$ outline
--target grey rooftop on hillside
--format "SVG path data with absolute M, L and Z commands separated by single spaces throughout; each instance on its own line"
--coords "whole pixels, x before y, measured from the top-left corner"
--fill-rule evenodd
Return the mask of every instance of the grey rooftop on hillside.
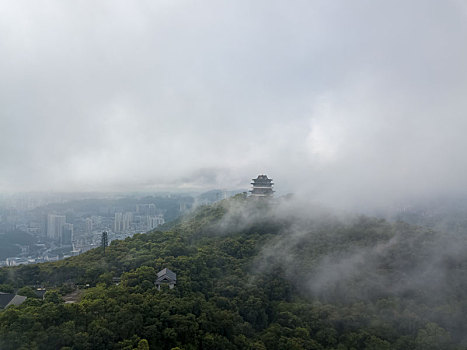
M 161 278 L 163 278 L 165 276 L 172 280 L 176 281 L 176 273 L 175 273 L 169 269 L 168 268 L 164 268 L 164 269 L 157 273 L 158 279 Z
M 176 273 L 167 268 L 163 268 L 160 272 L 157 273 L 157 278 L 155 282 L 155 284 L 158 288 L 159 291 L 160 289 L 160 285 L 163 284 L 168 284 L 170 289 L 171 289 L 175 286 L 176 282 Z
M 27 298 L 28 297 L 18 295 L 11 293 L 1 293 L 0 291 L 0 308 L 6 308 L 11 305 L 19 305 L 23 303 Z

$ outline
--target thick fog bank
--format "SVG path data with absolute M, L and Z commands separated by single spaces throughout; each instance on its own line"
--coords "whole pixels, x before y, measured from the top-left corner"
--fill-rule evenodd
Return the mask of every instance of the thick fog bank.
M 384 219 L 334 211 L 289 197 L 269 201 L 250 199 L 224 202 L 226 213 L 214 227 L 214 231 L 223 235 L 239 231 L 272 235 L 258 256 L 255 268 L 266 271 L 278 266 L 282 268 L 290 279 L 306 294 L 320 299 L 347 302 L 392 297 L 420 300 L 429 304 L 443 304 L 449 301 L 462 301 L 462 292 L 467 286 L 467 234 L 463 232 L 444 232 L 421 226 L 411 225 L 400 221 L 392 223 Z

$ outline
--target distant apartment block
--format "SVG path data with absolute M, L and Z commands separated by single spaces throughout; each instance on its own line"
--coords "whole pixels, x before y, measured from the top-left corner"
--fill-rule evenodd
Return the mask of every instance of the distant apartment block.
M 66 217 L 62 215 L 49 214 L 47 217 L 47 226 L 46 230 L 48 238 L 56 240 L 60 240 L 62 236 L 63 230 L 63 228 L 66 222 Z
M 87 234 L 91 234 L 93 230 L 93 222 L 91 218 L 86 218 L 85 223 L 85 233 Z
M 165 223 L 165 221 L 163 217 L 163 215 L 158 215 L 156 216 L 147 216 L 147 229 L 150 230 L 155 228 Z
M 116 214 L 115 212 L 114 223 L 114 232 L 118 232 L 116 233 L 128 231 L 133 220 L 133 213 L 129 212 L 124 213 L 118 212 Z
M 46 222 L 46 236 L 49 238 L 59 242 L 63 245 L 71 245 L 73 240 L 73 224 L 69 223 L 66 223 L 66 217 L 63 215 L 48 214 Z
M 73 237 L 73 224 L 67 223 L 66 223 L 63 225 L 62 232 L 60 239 L 60 243 L 63 245 L 72 245 Z
M 155 216 L 156 214 L 156 208 L 155 204 L 137 204 L 136 207 L 136 212 L 138 215 L 145 216 Z

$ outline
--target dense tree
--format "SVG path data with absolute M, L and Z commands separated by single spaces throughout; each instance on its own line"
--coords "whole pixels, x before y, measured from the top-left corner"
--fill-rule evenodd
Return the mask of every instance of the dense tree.
M 172 227 L 169 232 L 155 231 L 110 243 L 105 255 L 98 249 L 62 261 L 0 270 L 0 291 L 18 291 L 30 297 L 24 304 L 0 312 L 0 349 L 119 349 L 123 350 L 146 349 L 314 349 L 319 350 L 330 349 L 454 349 L 458 346 L 465 346 L 467 299 L 464 292 L 467 285 L 467 257 L 461 254 L 446 257 L 439 254 L 440 242 L 434 232 L 402 223 L 391 224 L 383 220 L 363 217 L 344 222 L 331 218 L 319 222 L 286 220 L 271 214 L 268 202 L 251 202 L 242 195 L 213 206 L 204 206 Z M 166 266 L 177 273 L 177 284 L 174 289 L 164 288 L 159 292 L 154 285 L 156 273 Z M 446 283 L 424 288 L 413 282 L 421 270 L 429 275 L 436 269 L 441 269 Z M 49 288 L 44 300 L 33 298 L 31 286 L 38 283 Z M 80 298 L 76 303 L 66 304 L 61 297 L 73 291 L 75 285 L 80 288 Z M 423 270 L 426 261 L 435 261 L 429 269 Z M 112 277 L 122 277 L 117 286 Z

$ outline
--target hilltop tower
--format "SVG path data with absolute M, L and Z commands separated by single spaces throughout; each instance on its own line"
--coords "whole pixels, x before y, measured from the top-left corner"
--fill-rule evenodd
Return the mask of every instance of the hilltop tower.
M 251 196 L 256 197 L 272 197 L 274 192 L 272 188 L 273 184 L 272 179 L 270 179 L 265 175 L 258 175 L 257 179 L 252 179 L 252 190 L 250 190 L 251 194 Z

